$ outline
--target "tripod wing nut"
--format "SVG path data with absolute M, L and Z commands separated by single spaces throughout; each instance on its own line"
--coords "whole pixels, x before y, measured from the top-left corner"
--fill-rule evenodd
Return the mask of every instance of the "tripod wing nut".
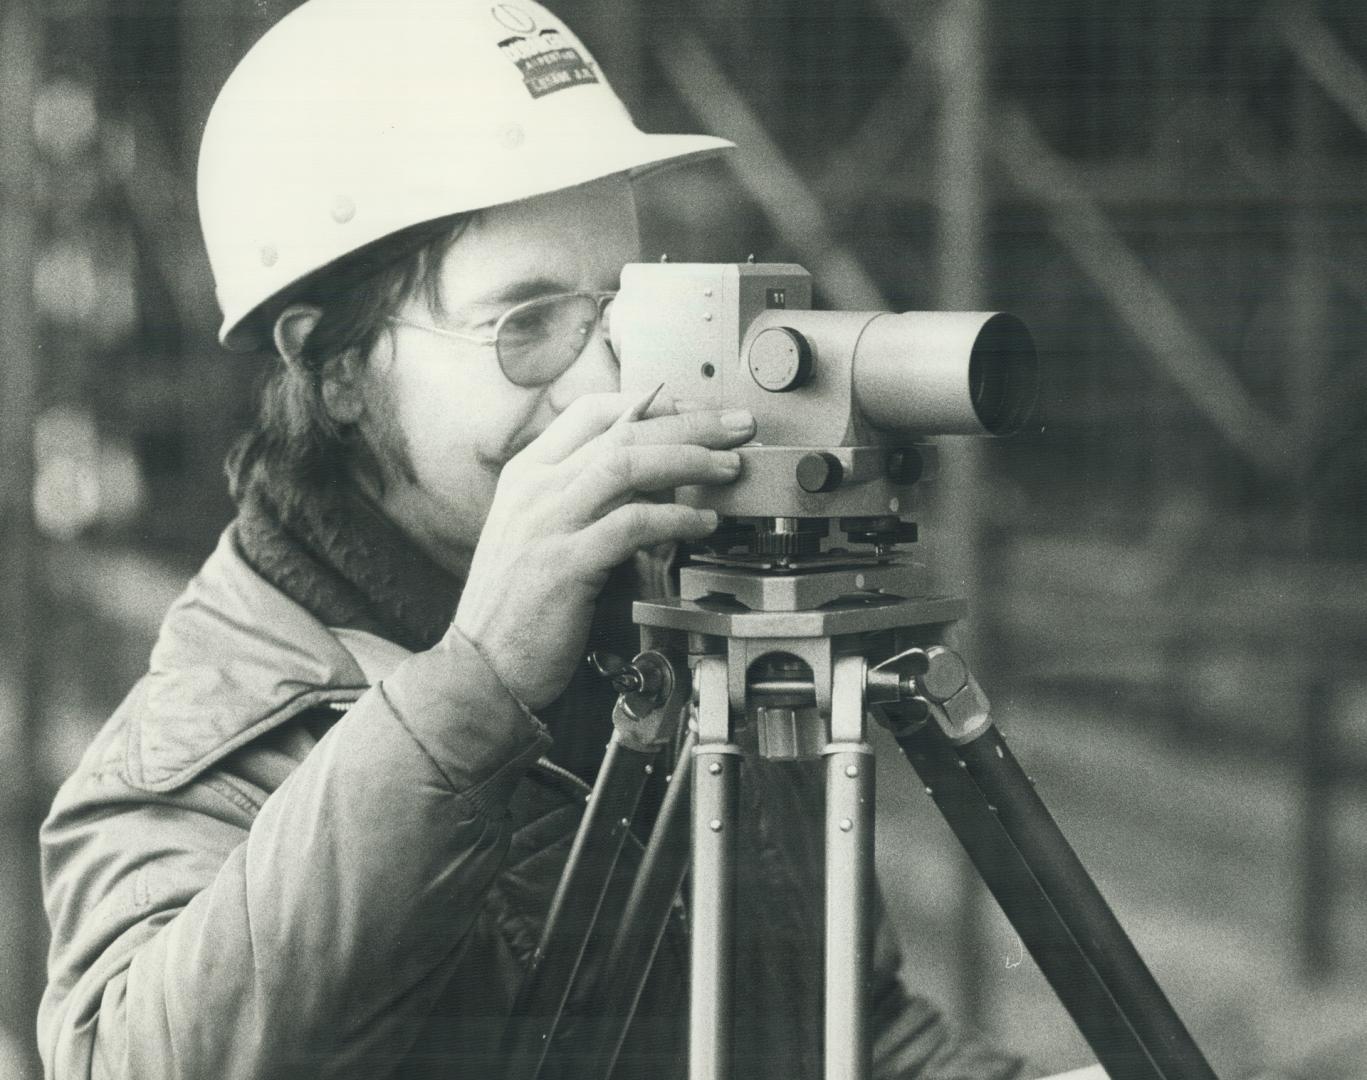
M 621 688 L 621 692 L 613 712 L 613 722 L 619 736 L 625 744 L 635 749 L 652 752 L 672 741 L 690 694 L 690 683 L 685 669 L 667 656 L 652 649 L 639 654 L 625 670 L 636 673 L 635 688 Z

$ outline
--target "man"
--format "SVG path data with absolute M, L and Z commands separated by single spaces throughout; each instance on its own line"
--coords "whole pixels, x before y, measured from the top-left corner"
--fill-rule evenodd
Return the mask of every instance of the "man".
M 42 836 L 53 945 L 39 1041 L 50 1078 L 497 1076 L 500 1037 L 566 853 L 605 736 L 612 691 L 581 668 L 587 644 L 631 643 L 626 600 L 665 579 L 642 552 L 708 535 L 716 517 L 667 500 L 677 485 L 730 483 L 754 419 L 657 401 L 647 413 L 616 394 L 616 364 L 598 322 L 623 264 L 638 257 L 632 178 L 650 167 L 722 150 L 719 139 L 638 133 L 582 45 L 556 17 L 528 0 L 491 6 L 454 0 L 309 0 L 255 46 L 224 89 L 204 134 L 200 209 L 231 347 L 269 341 L 282 359 L 261 414 L 229 464 L 240 516 L 166 621 L 149 669 L 59 794 Z M 814 905 L 810 772 L 754 769 L 743 899 L 756 916 L 739 964 L 738 1076 L 809 1076 L 819 1068 L 817 978 L 809 959 Z M 885 929 L 871 999 L 878 1076 L 1013 1077 L 1018 1063 L 950 1038 L 931 1007 L 903 992 Z M 675 924 L 656 960 L 616 1076 L 676 1076 L 683 1058 L 682 928 Z M 571 1002 L 565 1050 L 552 1055 L 546 1075 L 580 1076 L 573 1036 L 584 1002 Z

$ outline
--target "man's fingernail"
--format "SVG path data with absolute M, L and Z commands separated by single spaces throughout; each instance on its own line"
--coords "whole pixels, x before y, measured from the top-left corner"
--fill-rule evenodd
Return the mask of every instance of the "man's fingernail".
M 730 429 L 739 432 L 748 432 L 753 429 L 755 423 L 753 414 L 747 410 L 736 410 L 723 413 L 720 418 L 722 425 Z
M 707 509 L 698 511 L 703 525 L 710 530 L 714 530 L 719 526 L 719 515 L 715 510 Z
M 732 473 L 739 473 L 741 466 L 741 455 L 734 451 L 714 451 L 712 457 L 714 464 L 720 468 Z

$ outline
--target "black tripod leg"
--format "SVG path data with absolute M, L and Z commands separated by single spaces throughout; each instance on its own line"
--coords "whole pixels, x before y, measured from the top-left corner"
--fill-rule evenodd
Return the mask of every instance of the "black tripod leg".
M 1155 1065 L 1094 967 L 1088 962 L 1068 928 L 981 792 L 966 774 L 951 742 L 929 721 L 908 730 L 891 724 L 899 745 L 1018 934 L 1112 1080 L 1172 1080 Z
M 627 832 L 655 753 L 624 747 L 614 732 L 600 769 L 599 775 L 552 902 L 532 966 L 522 982 L 503 1041 L 506 1080 L 533 1080 L 539 1073 L 552 1041 Z
M 594 998 L 598 1021 L 593 1066 L 585 1076 L 606 1080 L 611 1074 L 689 866 L 690 794 L 696 733 L 690 732 L 683 743 L 648 845 L 599 980 Z
M 1001 824 L 1060 913 L 1090 964 L 1094 967 L 1161 1071 L 1170 1080 L 1215 1080 L 1215 1074 L 1062 833 L 997 730 L 989 725 L 979 737 L 955 748 L 972 779 L 997 812 Z

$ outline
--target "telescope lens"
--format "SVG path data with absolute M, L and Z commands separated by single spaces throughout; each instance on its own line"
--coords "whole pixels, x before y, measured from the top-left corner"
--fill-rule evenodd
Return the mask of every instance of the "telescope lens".
M 994 436 L 1015 433 L 1025 424 L 1034 408 L 1038 387 L 1037 358 L 1032 338 L 1025 324 L 1014 316 L 999 312 L 984 324 L 972 349 L 968 373 L 970 400 L 983 429 Z

